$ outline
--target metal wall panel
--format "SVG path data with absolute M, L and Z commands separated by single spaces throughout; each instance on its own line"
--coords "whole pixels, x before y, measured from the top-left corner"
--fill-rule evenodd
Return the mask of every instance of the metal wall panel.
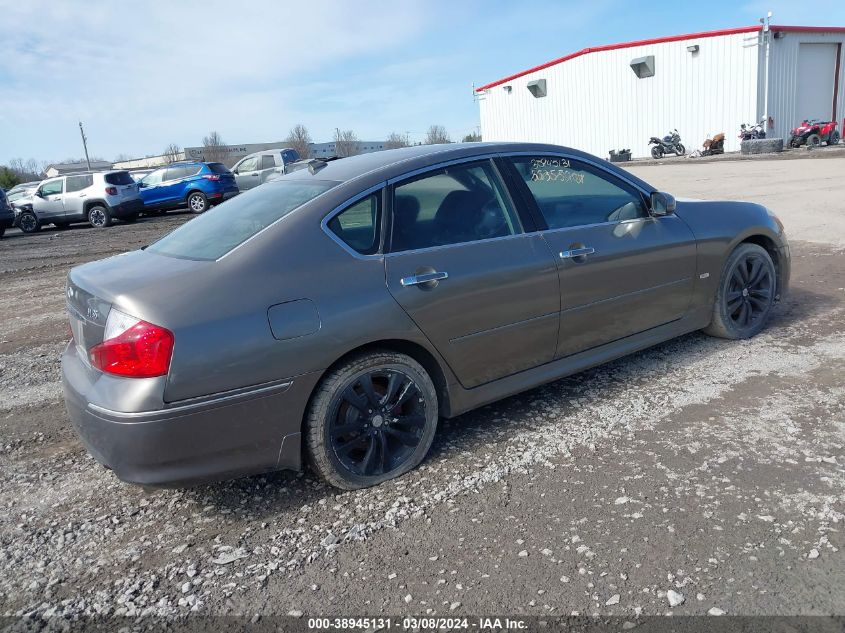
M 754 122 L 758 109 L 758 51 L 756 33 L 741 33 L 644 45 L 589 53 L 517 78 L 479 94 L 482 135 L 485 141 L 526 141 L 547 142 L 575 147 L 606 158 L 609 150 L 629 148 L 636 157 L 649 156 L 648 140 L 652 136 L 663 136 L 672 128 L 678 128 L 688 152 L 698 149 L 709 135 L 720 132 L 726 133 L 726 152 L 739 150 L 738 129 L 741 122 Z M 631 59 L 648 56 L 655 56 L 655 73 L 653 77 L 639 79 L 630 67 Z M 542 78 L 547 80 L 548 97 L 534 98 L 527 88 L 527 82 Z M 687 47 L 698 44 L 699 52 L 688 52 Z
M 790 130 L 800 123 L 807 114 L 798 111 L 798 58 L 801 43 L 821 43 L 842 44 L 845 50 L 845 33 L 797 32 L 790 31 L 782 33 L 780 38 L 772 39 L 770 54 L 769 83 L 769 114 L 774 122 L 774 128 L 769 130 L 770 136 L 779 136 L 788 141 Z M 845 116 L 845 60 L 841 60 L 844 53 L 840 52 L 840 61 L 836 119 L 841 127 Z M 815 81 L 833 83 L 835 78 L 828 76 L 821 76 L 821 68 Z

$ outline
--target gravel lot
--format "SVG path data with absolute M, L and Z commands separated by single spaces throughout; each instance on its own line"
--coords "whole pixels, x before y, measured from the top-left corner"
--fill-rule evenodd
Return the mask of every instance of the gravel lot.
M 785 222 L 794 252 L 792 294 L 777 310 L 771 326 L 752 341 L 728 342 L 694 334 L 443 423 L 429 458 L 418 470 L 378 488 L 339 494 L 306 474 L 280 473 L 187 490 L 147 490 L 121 483 L 86 454 L 71 431 L 61 402 L 59 354 L 69 335 L 63 311 L 65 273 L 70 266 L 137 248 L 190 218 L 177 213 L 99 231 L 82 227 L 27 236 L 11 230 L 0 247 L 0 616 L 72 617 L 85 614 L 174 615 L 190 613 L 259 615 L 498 614 L 550 615 L 603 614 L 628 617 L 657 614 L 845 614 L 845 315 L 845 198 L 842 185 L 845 157 L 827 159 L 693 163 L 683 160 L 631 167 L 637 174 L 679 196 L 746 199 L 769 204 Z

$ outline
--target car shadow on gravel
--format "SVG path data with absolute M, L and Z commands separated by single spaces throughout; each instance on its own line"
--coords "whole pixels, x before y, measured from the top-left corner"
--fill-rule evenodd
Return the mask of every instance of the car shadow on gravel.
M 605 364 L 507 398 L 449 420 L 442 420 L 430 452 L 422 466 L 437 464 L 439 469 L 461 469 L 461 455 L 481 444 L 491 450 L 505 450 L 510 439 L 522 428 L 531 428 L 549 407 L 576 406 L 586 400 L 611 405 L 635 384 L 646 388 L 652 383 L 654 372 L 668 369 L 668 358 L 676 370 L 688 367 L 701 358 L 735 343 L 710 337 L 700 332 L 695 332 Z M 221 509 L 243 516 L 266 518 L 289 509 L 326 501 L 342 493 L 317 479 L 307 470 L 303 473 L 281 471 L 197 487 L 184 492 L 204 504 L 212 503 Z M 808 320 L 842 302 L 836 297 L 796 287 L 773 313 L 769 329 L 780 328 Z M 380 486 L 386 495 L 408 493 L 415 480 L 413 473 Z M 836 323 L 821 326 L 837 330 Z

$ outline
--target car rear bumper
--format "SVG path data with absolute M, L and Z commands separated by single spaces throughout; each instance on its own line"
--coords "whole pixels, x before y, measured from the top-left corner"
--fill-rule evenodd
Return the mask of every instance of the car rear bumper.
M 214 191 L 207 194 L 208 199 L 218 203 L 237 196 L 241 192 L 237 189 L 231 189 L 223 191 Z
M 93 390 L 92 370 L 79 357 L 72 341 L 62 355 L 63 388 L 66 408 L 74 429 L 91 455 L 101 464 L 111 469 L 122 481 L 153 486 L 183 486 L 282 469 L 299 469 L 301 465 L 301 423 L 310 392 L 319 376 L 308 375 L 256 389 L 173 406 L 160 410 L 136 412 L 115 411 L 89 402 L 86 395 Z
M 113 217 L 120 218 L 126 217 L 141 212 L 144 208 L 144 202 L 139 198 L 137 199 L 128 201 L 113 205 L 110 205 L 110 210 Z

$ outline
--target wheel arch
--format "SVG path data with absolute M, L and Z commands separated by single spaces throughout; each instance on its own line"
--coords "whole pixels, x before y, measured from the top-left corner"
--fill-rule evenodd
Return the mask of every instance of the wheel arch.
M 195 193 L 200 193 L 207 198 L 208 194 L 200 188 L 195 186 L 189 188 L 184 197 L 185 203 L 187 204 L 191 196 Z
M 776 299 L 780 299 L 783 293 L 784 275 L 784 263 L 782 260 L 783 255 L 774 239 L 762 233 L 755 233 L 745 237 L 731 248 L 731 253 L 739 244 L 748 243 L 755 244 L 763 248 L 770 256 L 775 267 L 776 275 Z
M 85 201 L 83 205 L 83 210 L 86 217 L 87 217 L 88 213 L 92 206 L 97 205 L 105 207 L 108 211 L 109 206 L 104 200 L 98 199 L 91 199 Z
M 303 429 L 312 401 L 324 378 L 328 374 L 336 367 L 347 361 L 352 357 L 370 352 L 383 351 L 389 351 L 404 354 L 414 359 L 424 368 L 434 383 L 438 398 L 438 409 L 440 417 L 451 417 L 451 402 L 449 384 L 446 373 L 440 362 L 433 353 L 421 344 L 403 339 L 382 339 L 363 344 L 346 352 L 324 370 L 312 389 L 308 399 L 308 403 L 304 410 L 301 423 Z

